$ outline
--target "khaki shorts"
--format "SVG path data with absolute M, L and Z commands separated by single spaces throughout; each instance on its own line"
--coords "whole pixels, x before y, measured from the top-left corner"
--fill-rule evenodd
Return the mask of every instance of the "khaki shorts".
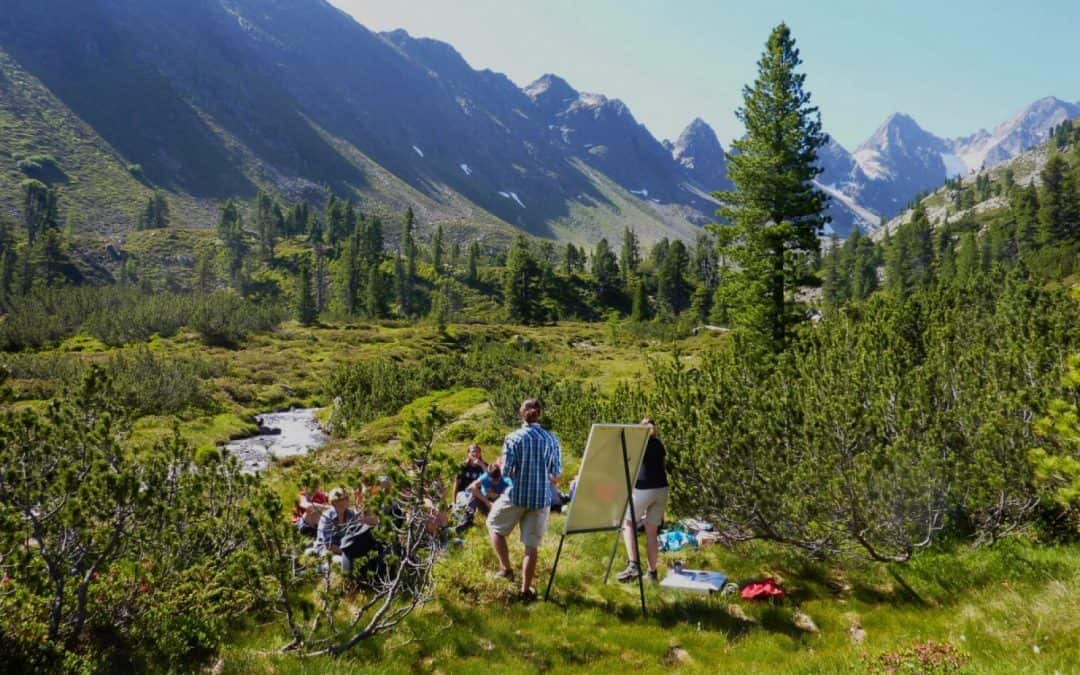
M 487 518 L 488 529 L 504 536 L 508 536 L 515 526 L 520 523 L 520 540 L 526 548 L 539 548 L 541 544 L 546 531 L 549 509 L 530 509 L 514 504 L 504 495 L 495 501 Z
M 637 517 L 639 523 L 643 522 L 653 526 L 659 526 L 662 521 L 669 493 L 669 487 L 651 489 L 634 489 L 632 495 L 634 513 Z M 628 507 L 625 518 L 626 522 L 631 519 L 631 514 Z

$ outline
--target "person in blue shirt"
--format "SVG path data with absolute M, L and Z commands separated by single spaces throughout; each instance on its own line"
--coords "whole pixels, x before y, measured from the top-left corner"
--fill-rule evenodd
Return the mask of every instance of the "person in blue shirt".
M 523 423 L 521 428 L 507 435 L 504 444 L 502 460 L 503 473 L 512 480 L 512 486 L 493 503 L 487 519 L 492 546 L 501 564 L 496 576 L 509 580 L 514 579 L 506 538 L 516 525 L 520 525 L 520 536 L 525 549 L 522 570 L 521 601 L 530 602 L 536 599 L 536 591 L 531 585 L 535 571 L 539 547 L 546 531 L 548 515 L 551 502 L 551 485 L 557 482 L 562 470 L 561 445 L 555 436 L 540 426 L 539 421 L 542 414 L 542 405 L 537 399 L 527 399 L 520 405 L 519 413 Z
M 498 462 L 490 464 L 486 472 L 469 486 L 469 490 L 473 498 L 472 504 L 477 510 L 486 515 L 490 512 L 491 507 L 495 500 L 511 487 L 512 481 L 504 476 Z

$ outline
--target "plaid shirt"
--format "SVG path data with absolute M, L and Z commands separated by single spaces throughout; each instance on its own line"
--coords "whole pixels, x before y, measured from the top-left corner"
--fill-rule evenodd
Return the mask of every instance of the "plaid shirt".
M 512 479 L 513 484 L 507 493 L 511 503 L 530 509 L 543 509 L 550 506 L 550 478 L 561 476 L 561 445 L 555 436 L 541 427 L 538 423 L 526 424 L 506 437 L 503 450 L 504 458 L 503 472 Z
M 348 535 L 356 533 L 364 526 L 357 518 L 356 512 L 351 508 L 347 508 L 345 513 L 344 522 L 339 522 L 337 512 L 331 507 L 325 511 L 320 518 L 315 545 L 316 551 L 321 554 L 333 546 L 341 547 L 343 539 Z

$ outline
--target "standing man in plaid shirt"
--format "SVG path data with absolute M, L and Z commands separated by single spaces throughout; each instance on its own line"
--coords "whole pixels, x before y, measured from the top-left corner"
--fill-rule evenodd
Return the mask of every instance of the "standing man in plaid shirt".
M 527 603 L 536 600 L 536 591 L 531 585 L 535 571 L 539 547 L 545 534 L 551 498 L 551 485 L 555 484 L 562 471 L 561 446 L 557 438 L 539 425 L 543 407 L 537 399 L 529 399 L 522 402 L 519 413 L 524 425 L 506 437 L 503 450 L 503 473 L 512 479 L 512 487 L 494 502 L 487 520 L 492 546 L 501 564 L 496 576 L 512 581 L 514 575 L 511 566 L 506 538 L 520 522 L 520 537 L 525 549 L 522 573 L 521 600 Z

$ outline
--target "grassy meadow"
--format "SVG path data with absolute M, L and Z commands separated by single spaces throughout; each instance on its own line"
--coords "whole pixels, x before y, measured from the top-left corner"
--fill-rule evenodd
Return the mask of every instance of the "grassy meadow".
M 1073 672 L 1080 661 L 1080 604 L 1080 548 L 1035 546 L 1020 535 L 984 549 L 944 543 L 901 566 L 842 558 L 818 563 L 772 545 L 754 542 L 661 554 L 661 577 L 677 559 L 688 567 L 721 570 L 737 582 L 774 576 L 789 594 L 783 602 L 746 602 L 730 597 L 684 594 L 646 585 L 648 616 L 640 617 L 636 584 L 601 583 L 615 533 L 576 535 L 567 540 L 551 601 L 526 606 L 517 602 L 514 586 L 488 576 L 497 566 L 481 521 L 450 546 L 437 569 L 436 599 L 410 616 L 398 630 L 365 642 L 343 657 L 300 657 L 278 651 L 288 641 L 283 623 L 258 621 L 236 626 L 212 671 L 230 673 L 414 672 L 661 671 L 710 672 L 886 672 L 878 659 L 928 641 L 952 644 L 960 653 L 964 672 Z M 668 357 L 675 350 L 687 361 L 726 339 L 722 334 L 703 334 L 673 342 L 627 332 L 616 324 L 572 324 L 529 328 L 488 325 L 452 325 L 442 332 L 433 326 L 355 323 L 303 328 L 289 322 L 274 333 L 252 335 L 241 349 L 206 348 L 192 332 L 144 344 L 113 349 L 86 337 L 70 338 L 53 351 L 5 356 L 19 406 L 35 406 L 71 382 L 85 365 L 129 357 L 191 364 L 201 382 L 197 402 L 178 414 L 180 431 L 197 448 L 208 448 L 254 431 L 254 414 L 296 406 L 334 406 L 325 389 L 332 372 L 361 360 L 386 356 L 408 363 L 429 354 L 454 353 L 462 341 L 482 339 L 523 345 L 519 369 L 586 383 L 608 392 L 624 381 L 647 381 L 650 359 Z M 370 474 L 394 461 L 403 418 L 434 403 L 445 416 L 435 438 L 437 448 L 460 458 L 469 442 L 481 442 L 490 461 L 498 454 L 501 436 L 509 430 L 492 409 L 490 393 L 475 386 L 430 392 L 393 413 L 341 434 L 312 455 L 273 463 L 267 477 L 288 507 L 304 474 L 317 474 L 327 487 Z M 140 416 L 132 428 L 135 445 L 147 445 L 171 433 L 173 415 Z M 564 517 L 553 513 L 536 577 L 541 593 L 547 584 Z M 575 473 L 582 448 L 566 447 L 564 483 Z M 520 565 L 521 545 L 511 536 L 512 560 Z M 626 560 L 620 543 L 615 570 Z

